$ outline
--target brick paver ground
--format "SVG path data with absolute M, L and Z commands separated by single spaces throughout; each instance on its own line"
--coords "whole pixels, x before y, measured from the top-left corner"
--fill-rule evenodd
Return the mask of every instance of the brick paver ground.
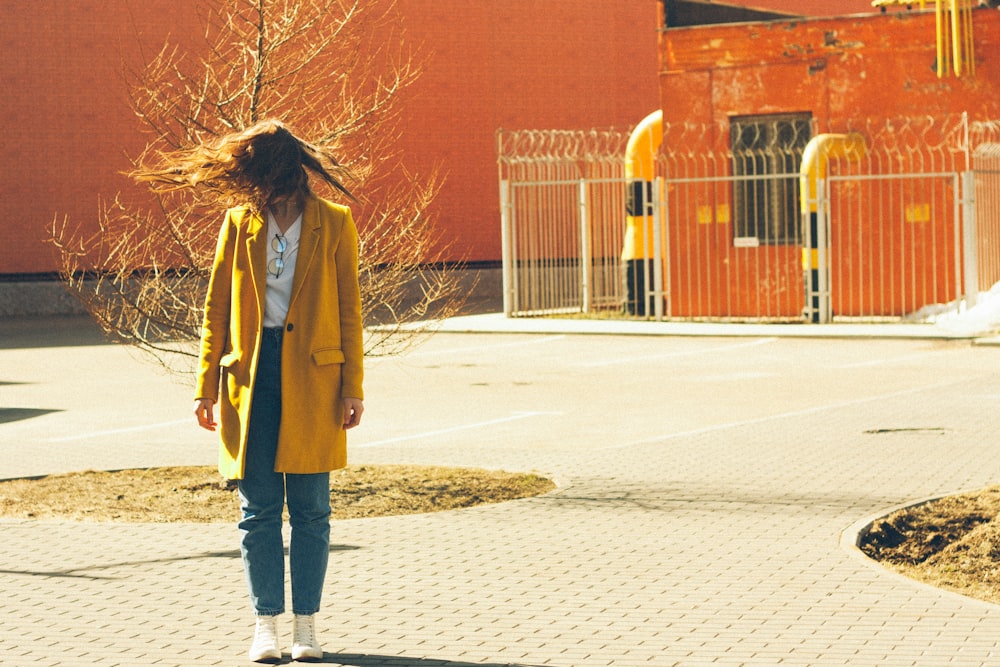
M 849 546 L 858 525 L 902 503 L 1000 482 L 995 416 L 1000 400 L 999 349 L 962 340 L 790 338 L 761 334 L 736 337 L 441 333 L 402 357 L 369 362 L 365 424 L 352 434 L 352 462 L 437 464 L 541 471 L 560 482 L 560 490 L 545 497 L 448 513 L 335 522 L 326 597 L 318 624 L 329 664 L 374 667 L 725 665 L 978 666 L 1000 664 L 1000 607 L 945 593 L 885 572 Z M 242 665 L 252 627 L 233 525 L 141 525 L 0 520 L 0 665 Z M 193 427 L 188 390 L 118 346 L 100 345 L 86 332 L 33 323 L 0 325 L 0 478 L 84 469 L 212 463 L 214 437 Z

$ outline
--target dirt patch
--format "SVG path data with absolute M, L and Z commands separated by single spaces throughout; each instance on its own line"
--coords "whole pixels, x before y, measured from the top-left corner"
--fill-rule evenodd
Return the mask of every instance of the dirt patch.
M 875 522 L 863 539 L 860 548 L 867 555 L 893 570 L 928 584 L 994 603 L 1000 603 L 1000 520 L 1000 487 L 992 487 L 981 492 L 948 497 L 896 512 Z
M 238 520 L 238 501 L 235 484 L 222 479 L 214 467 L 171 467 L 103 472 L 90 471 L 38 478 L 0 481 L 0 516 L 9 518 L 136 522 L 141 523 L 193 522 L 232 522 Z M 552 481 L 538 475 L 474 469 L 395 465 L 381 466 L 354 466 L 331 473 L 331 500 L 334 520 L 433 512 L 501 502 L 544 494 L 556 488 Z

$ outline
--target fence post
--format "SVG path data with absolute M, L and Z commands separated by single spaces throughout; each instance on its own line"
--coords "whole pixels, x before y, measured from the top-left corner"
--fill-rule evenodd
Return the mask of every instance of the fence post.
M 590 275 L 591 267 L 590 258 L 591 254 L 589 224 L 589 216 L 587 200 L 587 183 L 585 179 L 579 179 L 578 194 L 581 253 L 580 257 L 581 307 L 583 313 L 591 313 L 591 292 L 590 287 L 591 279 Z
M 664 285 L 663 266 L 664 252 L 662 231 L 664 227 L 663 211 L 660 205 L 660 194 L 663 184 L 663 177 L 656 177 L 654 181 L 654 186 L 652 190 L 652 196 L 647 204 L 649 217 L 652 222 L 652 228 L 649 239 L 653 248 L 653 258 L 652 285 L 648 286 L 648 293 L 653 299 L 653 315 L 656 320 L 664 320 Z
M 818 279 L 815 287 L 818 295 L 819 315 L 818 321 L 823 324 L 832 322 L 832 308 L 830 284 L 830 264 L 829 260 L 830 240 L 830 206 L 828 184 L 829 180 L 820 178 L 817 182 L 817 275 Z
M 516 307 L 515 279 L 513 261 L 511 184 L 510 180 L 500 180 L 500 206 L 502 233 L 502 281 L 504 313 L 506 317 L 511 317 Z
M 962 257 L 964 269 L 964 301 L 966 309 L 975 306 L 978 301 L 979 286 L 977 226 L 975 199 L 975 171 L 967 170 L 961 173 L 961 196 L 963 241 L 962 246 Z

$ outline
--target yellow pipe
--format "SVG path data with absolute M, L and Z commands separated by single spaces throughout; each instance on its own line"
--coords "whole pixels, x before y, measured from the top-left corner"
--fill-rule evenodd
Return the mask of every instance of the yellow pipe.
M 818 180 L 826 177 L 829 159 L 834 158 L 843 158 L 856 161 L 866 156 L 866 145 L 864 137 L 856 132 L 848 134 L 820 134 L 810 139 L 804 150 L 800 167 L 800 195 L 801 211 L 805 213 L 816 212 L 817 186 Z
M 663 139 L 662 120 L 662 111 L 657 110 L 646 117 L 637 125 L 630 136 L 626 146 L 625 176 L 628 183 L 641 180 L 644 189 L 646 183 L 652 183 L 655 176 L 655 161 Z M 626 225 L 622 256 L 623 260 L 642 259 L 653 256 L 645 247 L 644 231 L 646 227 L 647 216 L 626 215 Z
M 966 4 L 964 33 L 965 37 L 966 54 L 967 70 L 971 76 L 975 76 L 975 64 L 973 18 L 973 4 Z
M 945 70 L 947 66 L 947 54 L 944 42 L 945 38 L 943 22 L 943 10 L 941 0 L 936 0 L 935 6 L 936 22 L 937 67 L 937 74 L 939 78 L 943 78 Z
M 803 231 L 802 264 L 804 275 L 806 306 L 804 313 L 813 322 L 829 322 L 831 315 L 829 285 L 828 262 L 821 266 L 820 257 L 830 245 L 824 231 L 825 225 L 820 219 L 818 208 L 818 194 L 819 180 L 826 178 L 830 158 L 840 158 L 858 161 L 867 153 L 864 137 L 856 133 L 844 134 L 821 134 L 811 138 L 804 149 L 800 169 L 800 199 L 805 227 Z
M 962 49 L 960 13 L 959 0 L 951 0 L 952 56 L 953 60 L 952 64 L 954 72 L 956 76 L 961 76 L 962 70 Z
M 976 4 L 971 0 L 934 0 L 935 6 L 936 47 L 937 55 L 936 70 L 938 78 L 943 78 L 949 70 L 959 77 L 966 73 L 975 76 L 975 57 L 973 23 L 973 11 Z M 913 0 L 873 0 L 872 5 L 878 7 L 890 5 L 911 5 Z M 920 10 L 924 9 L 926 0 L 920 0 Z

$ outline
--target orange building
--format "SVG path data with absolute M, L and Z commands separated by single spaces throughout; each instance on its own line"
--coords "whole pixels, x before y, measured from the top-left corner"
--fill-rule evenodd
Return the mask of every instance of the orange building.
M 396 0 L 409 43 L 419 47 L 426 60 L 421 78 L 407 94 L 399 155 L 411 172 L 421 174 L 439 167 L 447 180 L 434 206 L 457 259 L 490 264 L 500 261 L 499 202 L 496 163 L 496 130 L 502 128 L 628 127 L 657 105 L 657 4 L 630 0 L 514 0 L 500 3 L 459 0 Z M 7 0 L 0 30 L 5 55 L 0 60 L 0 78 L 5 92 L 0 107 L 5 129 L 0 186 L 6 214 L 5 241 L 0 247 L 0 281 L 23 281 L 49 277 L 56 267 L 52 249 L 44 243 L 47 226 L 58 216 L 88 225 L 96 221 L 99 199 L 133 187 L 120 173 L 130 167 L 125 155 L 137 155 L 146 141 L 126 102 L 121 69 L 155 53 L 168 37 L 184 46 L 185 35 L 197 35 L 200 28 L 193 0 Z
M 734 131 L 774 120 L 794 133 L 838 132 L 855 120 L 966 113 L 975 119 L 1000 119 L 1000 70 L 990 58 L 1000 50 L 1000 11 L 982 8 L 975 13 L 976 76 L 939 78 L 935 71 L 934 12 L 894 6 L 882 14 L 867 0 L 514 0 L 502 3 L 474 3 L 461 0 L 396 0 L 410 43 L 420 46 L 426 59 L 422 78 L 407 95 L 399 154 L 412 173 L 428 173 L 440 166 L 447 180 L 432 209 L 452 243 L 453 256 L 484 268 L 500 264 L 501 254 L 496 153 L 497 129 L 577 129 L 632 126 L 659 107 L 665 124 L 664 153 L 681 144 L 688 151 L 732 152 Z M 0 73 L 5 92 L 0 108 L 6 126 L 2 196 L 8 214 L 6 242 L 0 245 L 0 313 L 44 311 L 38 302 L 17 310 L 4 299 L 20 285 L 52 277 L 56 259 L 44 240 L 54 217 L 94 226 L 100 200 L 133 187 L 121 173 L 145 143 L 140 123 L 131 116 L 120 72 L 156 52 L 168 37 L 183 48 L 186 36 L 199 33 L 195 0 L 8 0 L 0 33 L 6 47 Z M 749 192 L 712 186 L 711 192 L 696 195 L 674 228 L 667 263 L 671 314 L 684 317 L 714 312 L 793 318 L 802 306 L 801 241 L 775 243 L 736 220 Z M 935 291 L 880 307 L 891 315 L 955 292 L 962 268 L 929 260 Z M 901 218 L 935 220 L 941 203 L 904 202 Z M 953 232 L 924 225 L 905 228 L 925 234 L 929 244 L 955 244 Z M 683 125 L 703 124 L 712 131 L 695 139 L 670 133 Z M 866 296 L 855 293 L 836 305 L 845 314 Z M 913 280 L 910 268 L 877 279 Z M 852 240 L 841 254 L 863 253 L 863 243 Z M 716 167 L 731 176 L 731 158 Z
M 742 9 L 731 15 L 735 21 L 698 25 L 697 2 L 664 1 L 666 25 L 661 37 L 660 88 L 664 127 L 663 152 L 720 157 L 708 171 L 695 173 L 668 193 L 673 206 L 665 261 L 669 316 L 680 317 L 716 316 L 791 319 L 801 316 L 808 273 L 803 272 L 803 238 L 800 232 L 798 178 L 787 179 L 783 193 L 748 180 L 772 172 L 798 172 L 805 144 L 817 133 L 838 133 L 895 119 L 928 119 L 926 134 L 907 148 L 895 148 L 895 154 L 916 153 L 942 140 L 940 127 L 963 114 L 972 122 L 1000 120 L 1000 11 L 984 7 L 972 11 L 975 74 L 937 71 L 936 20 L 933 1 L 926 11 L 900 9 L 847 16 L 803 19 L 768 16 L 749 23 Z M 962 231 L 953 214 L 960 205 L 959 188 L 950 181 L 940 185 L 940 195 L 914 186 L 882 204 L 872 204 L 875 176 L 866 173 L 836 186 L 832 193 L 857 210 L 849 223 L 837 223 L 829 249 L 836 285 L 832 308 L 838 315 L 899 316 L 961 296 L 964 266 L 954 251 Z M 877 237 L 899 244 L 895 256 L 867 256 Z M 749 3 L 773 11 L 806 4 L 760 0 Z M 770 206 L 756 224 L 746 212 Z M 763 164 L 783 150 L 788 154 L 778 164 Z M 959 162 L 960 135 L 949 159 Z M 766 133 L 791 137 L 786 147 Z M 671 8 L 681 25 L 669 25 Z M 690 130 L 693 124 L 707 128 L 699 134 Z M 875 300 L 872 284 L 884 288 Z M 786 230 L 774 222 L 787 218 Z M 726 184 L 710 178 L 722 174 Z

